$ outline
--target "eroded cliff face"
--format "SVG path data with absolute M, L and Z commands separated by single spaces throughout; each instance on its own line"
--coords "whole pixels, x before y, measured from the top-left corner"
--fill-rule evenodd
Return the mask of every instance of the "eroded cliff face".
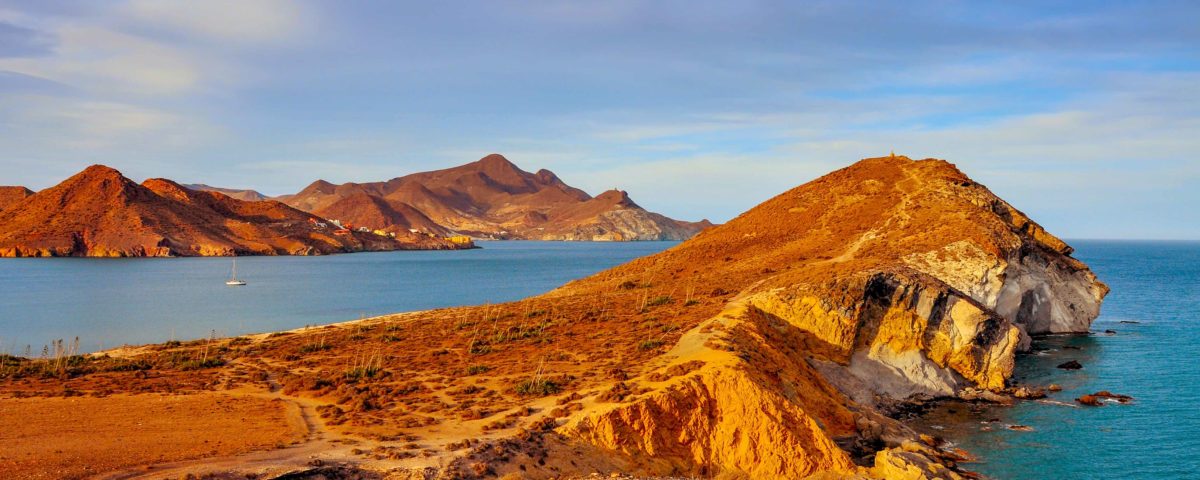
M 955 242 L 935 251 L 915 253 L 905 257 L 905 263 L 917 270 L 935 277 L 1018 325 L 1031 334 L 1085 332 L 1099 313 L 1101 303 L 1108 290 L 1086 266 L 1058 251 L 1050 250 L 1044 243 L 1026 242 L 1003 257 L 992 256 L 970 242 Z
M 800 324 L 755 307 L 753 299 L 733 302 L 719 315 L 682 336 L 680 341 L 645 375 L 622 382 L 617 389 L 634 392 L 617 403 L 596 402 L 556 430 L 566 445 L 598 450 L 616 457 L 621 470 L 647 476 L 722 475 L 726 478 L 909 478 L 913 479 L 962 478 L 944 460 L 960 458 L 918 442 L 917 435 L 898 422 L 882 416 L 863 403 L 846 398 L 844 386 L 833 383 L 821 368 L 813 368 L 812 347 L 821 348 L 825 342 Z M 855 443 L 873 446 L 857 461 L 845 446 Z
M 845 393 L 859 403 L 874 404 L 877 396 L 903 400 L 914 395 L 951 396 L 967 386 L 1002 390 L 1013 369 L 1013 356 L 1022 339 L 1022 331 L 1010 322 L 933 278 L 923 275 L 877 274 L 850 287 L 859 300 L 855 303 L 838 307 L 809 288 L 783 288 L 748 296 L 745 302 L 821 339 L 823 344 L 813 350 L 813 363 Z
M 710 274 L 736 294 L 721 313 L 689 332 L 644 376 L 625 383 L 639 386 L 622 405 L 597 405 L 558 429 L 566 437 L 611 452 L 654 476 L 726 472 L 758 478 L 961 478 L 953 463 L 956 454 L 923 443 L 904 426 L 875 412 L 877 408 L 914 397 L 944 397 L 979 391 L 1002 392 L 1010 383 L 1017 352 L 1029 346 L 1030 333 L 1086 332 L 1108 290 L 1084 264 L 1070 257 L 1071 248 L 944 161 L 891 158 L 866 160 L 783 195 L 686 244 L 636 266 L 648 270 L 681 265 L 683 258 L 712 258 Z M 664 382 L 681 365 L 703 365 Z M 873 445 L 864 452 L 845 445 Z

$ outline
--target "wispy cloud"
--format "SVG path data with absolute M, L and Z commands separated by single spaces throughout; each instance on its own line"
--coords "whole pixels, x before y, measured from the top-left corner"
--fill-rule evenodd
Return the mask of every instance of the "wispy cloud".
M 403 4 L 342 2 L 131 0 L 109 4 L 38 2 L 5 4 L 0 0 L 0 145 L 8 182 L 43 187 L 91 161 L 111 162 L 131 173 L 255 187 L 273 194 L 294 191 L 320 176 L 335 181 L 377 180 L 473 160 L 498 151 L 528 169 L 548 168 L 593 193 L 612 187 L 626 188 L 640 204 L 677 217 L 724 220 L 772 195 L 858 158 L 889 152 L 947 158 L 1063 235 L 1200 236 L 1200 213 L 1184 206 L 1200 202 L 1194 155 L 1200 147 L 1200 30 L 1194 28 L 1200 5 L 1186 2 L 1098 2 L 1060 6 L 1031 3 L 959 3 L 636 1 L 535 5 L 489 2 Z
M 181 34 L 208 41 L 225 42 L 237 44 L 272 44 L 292 39 L 304 32 L 310 21 L 301 2 L 282 0 L 257 0 L 248 2 L 236 0 L 207 0 L 198 2 L 186 0 L 131 0 L 124 6 L 124 12 L 141 27 L 174 34 Z

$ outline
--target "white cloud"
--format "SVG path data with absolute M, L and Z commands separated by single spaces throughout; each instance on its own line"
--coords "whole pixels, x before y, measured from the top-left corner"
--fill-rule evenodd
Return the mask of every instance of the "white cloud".
M 101 27 L 67 25 L 54 32 L 59 41 L 54 56 L 6 59 L 0 59 L 0 69 L 51 80 L 86 91 L 105 93 L 148 95 L 178 94 L 195 89 L 200 81 L 202 67 L 188 53 L 164 44 Z
M 0 121 L 13 127 L 0 137 L 0 145 L 8 144 L 8 149 L 32 153 L 73 151 L 73 155 L 84 152 L 89 156 L 102 155 L 106 153 L 150 152 L 204 145 L 222 134 L 221 129 L 201 120 L 159 109 L 125 103 L 38 96 L 22 96 L 2 99 L 0 105 L 5 112 L 0 116 Z
M 125 9 L 129 16 L 146 25 L 175 31 L 199 38 L 216 41 L 248 44 L 261 43 L 273 43 L 291 39 L 306 26 L 306 15 L 298 2 L 285 0 L 201 0 L 130 0 Z

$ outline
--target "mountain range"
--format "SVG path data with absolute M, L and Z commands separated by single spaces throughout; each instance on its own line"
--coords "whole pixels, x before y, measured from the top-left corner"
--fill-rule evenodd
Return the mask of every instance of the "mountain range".
M 295 194 L 274 198 L 293 207 L 325 217 L 390 231 L 413 229 L 441 234 L 456 233 L 476 237 L 502 239 L 630 241 L 635 240 L 684 240 L 712 224 L 706 220 L 695 222 L 678 221 L 646 210 L 634 202 L 624 191 L 610 190 L 593 197 L 582 190 L 569 186 L 551 171 L 543 169 L 532 173 L 523 170 L 499 154 L 492 154 L 472 163 L 446 169 L 412 174 L 381 182 L 333 184 L 320 179 Z
M 453 249 L 461 246 L 444 239 L 408 232 L 393 236 L 342 229 L 329 225 L 321 218 L 275 201 L 242 201 L 217 192 L 191 190 L 167 179 L 151 179 L 139 184 L 125 177 L 117 170 L 101 165 L 93 165 L 55 186 L 35 193 L 21 187 L 0 188 L 0 257 L 82 256 L 107 257 L 153 256 L 303 255 L 313 255 L 345 252 L 408 249 Z
M 94 165 L 55 186 L 36 193 L 22 186 L 0 187 L 0 256 L 201 256 L 224 255 L 304 255 L 376 250 L 464 248 L 473 246 L 472 238 L 600 241 L 683 240 L 712 225 L 709 221 L 684 222 L 645 210 L 621 190 L 609 190 L 594 197 L 565 183 L 549 170 L 526 172 L 499 154 L 493 154 L 457 167 L 408 175 L 381 182 L 333 184 L 319 179 L 295 194 L 270 198 L 255 190 L 224 188 L 201 184 L 181 184 L 165 179 L 149 179 L 139 185 L 108 166 Z

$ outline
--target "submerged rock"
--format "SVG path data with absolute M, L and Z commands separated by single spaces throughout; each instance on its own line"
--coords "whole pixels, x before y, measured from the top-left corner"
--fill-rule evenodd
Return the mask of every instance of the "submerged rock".
M 1110 392 L 1106 390 L 1098 391 L 1090 395 L 1099 398 L 1106 398 L 1115 400 L 1122 404 L 1129 403 L 1134 399 L 1131 396 L 1122 394 L 1117 394 Z
M 1077 370 L 1083 368 L 1081 364 L 1075 360 L 1072 360 L 1059 364 L 1056 368 L 1068 370 Z
M 1081 404 L 1089 406 L 1102 406 L 1103 402 L 1099 398 L 1094 395 L 1084 395 L 1075 399 L 1076 401 Z
M 1045 398 L 1046 396 L 1045 390 L 1038 388 L 1033 388 L 1023 386 L 1012 389 L 1011 393 L 1013 397 L 1021 399 L 1036 399 Z

